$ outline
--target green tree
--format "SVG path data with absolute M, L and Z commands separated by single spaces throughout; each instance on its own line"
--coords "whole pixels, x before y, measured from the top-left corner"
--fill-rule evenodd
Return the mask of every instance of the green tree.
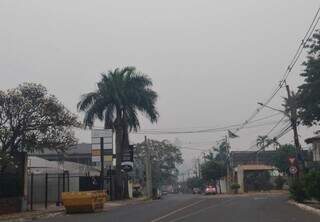
M 216 157 L 215 155 L 214 160 L 218 161 L 223 162 L 226 164 L 229 157 L 230 151 L 230 147 L 229 143 L 225 140 L 224 140 L 219 144 L 218 148 L 213 147 L 213 151 L 216 152 Z
M 202 188 L 204 187 L 204 183 L 203 179 L 202 179 L 198 177 L 190 177 L 192 178 L 188 178 L 186 182 L 188 189 L 192 190 L 194 188 Z
M 280 147 L 275 153 L 272 159 L 273 165 L 277 167 L 280 171 L 284 173 L 288 173 L 289 163 L 288 158 L 291 157 L 295 157 L 296 155 L 296 149 L 294 145 L 288 144 L 284 144 L 286 145 L 281 145 Z
M 211 161 L 207 161 L 201 165 L 201 173 L 202 177 L 206 182 L 210 182 L 215 181 L 226 175 L 226 170 L 227 172 L 226 165 L 224 162 L 215 160 L 209 160 Z
M 147 144 L 144 142 L 136 144 L 134 152 L 134 170 L 136 178 L 139 178 L 140 182 L 144 180 L 143 176 L 145 171 L 146 151 L 149 150 L 150 154 L 151 161 L 152 175 L 153 187 L 159 187 L 162 185 L 171 185 L 177 183 L 178 173 L 177 166 L 183 163 L 182 153 L 178 147 L 172 144 L 166 140 L 160 141 L 152 140 L 148 140 Z
M 124 149 L 129 146 L 129 138 L 128 134 L 131 130 L 135 131 L 140 127 L 138 116 L 138 111 L 146 115 L 152 123 L 157 121 L 158 117 L 159 116 L 155 106 L 157 99 L 157 93 L 151 89 L 152 85 L 151 79 L 147 76 L 136 71 L 135 67 L 126 67 L 122 69 L 117 68 L 114 70 L 101 75 L 101 79 L 97 84 L 97 90 L 83 95 L 81 100 L 78 104 L 78 110 L 85 112 L 84 121 L 85 126 L 92 127 L 96 118 L 104 122 L 104 127 L 107 128 L 114 129 L 116 134 L 116 182 L 117 198 L 122 199 L 120 189 L 121 191 L 121 157 Z
M 297 100 L 298 114 L 304 124 L 310 126 L 316 124 L 320 121 L 320 76 L 320 53 L 319 55 L 320 47 L 320 31 L 318 30 L 313 36 L 312 38 L 306 46 L 308 49 L 308 53 L 307 60 L 303 63 L 304 71 L 301 75 L 304 79 L 304 83 L 298 87 Z
M 49 95 L 45 87 L 41 85 L 32 83 L 24 83 L 16 88 L 5 91 L 0 91 L 0 167 L 2 172 L 11 164 L 15 163 L 14 156 L 19 152 L 28 152 L 41 151 L 45 148 L 54 150 L 58 150 L 62 152 L 70 146 L 75 144 L 76 142 L 72 128 L 81 126 L 76 116 L 70 112 L 59 102 L 55 96 Z

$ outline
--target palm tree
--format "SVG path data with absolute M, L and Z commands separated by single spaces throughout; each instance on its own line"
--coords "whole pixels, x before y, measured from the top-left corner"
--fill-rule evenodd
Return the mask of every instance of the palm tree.
M 145 114 L 149 120 L 153 123 L 157 121 L 159 115 L 155 106 L 157 99 L 157 93 L 151 89 L 152 85 L 151 79 L 147 76 L 136 71 L 135 67 L 126 67 L 122 69 L 116 68 L 115 70 L 102 74 L 100 82 L 97 83 L 97 90 L 83 95 L 77 107 L 79 111 L 85 112 L 84 120 L 83 121 L 85 126 L 90 128 L 94 125 L 94 121 L 97 119 L 104 122 L 104 129 L 113 129 L 116 134 L 116 187 L 120 189 L 121 180 L 120 176 L 121 172 L 121 159 L 124 148 L 129 147 L 129 131 L 136 131 L 140 126 L 138 116 L 138 112 Z M 116 192 L 117 198 L 121 198 L 119 192 Z
M 267 146 L 269 145 L 268 142 L 268 136 L 258 136 L 256 142 L 257 147 L 264 151 Z
M 276 149 L 280 146 L 280 144 L 277 140 L 277 138 L 270 138 L 266 135 L 264 136 L 258 136 L 256 143 L 257 147 L 264 151 L 265 149 L 266 148 L 270 146 L 272 143 Z

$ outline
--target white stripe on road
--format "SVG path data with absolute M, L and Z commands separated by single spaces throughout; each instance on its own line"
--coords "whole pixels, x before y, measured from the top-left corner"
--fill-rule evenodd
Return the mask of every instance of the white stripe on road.
M 168 217 L 183 210 L 196 205 L 206 200 L 207 199 L 203 199 L 201 200 L 200 200 L 196 202 L 186 206 L 173 211 L 167 214 L 155 219 L 154 219 L 149 222 L 156 222 Z
M 174 222 L 182 220 L 189 217 L 194 216 L 207 210 L 210 209 L 217 207 L 222 206 L 234 200 L 230 199 L 228 200 L 227 200 L 223 202 L 218 204 L 218 203 L 212 206 L 207 207 L 186 215 L 175 219 L 168 221 L 170 222 Z

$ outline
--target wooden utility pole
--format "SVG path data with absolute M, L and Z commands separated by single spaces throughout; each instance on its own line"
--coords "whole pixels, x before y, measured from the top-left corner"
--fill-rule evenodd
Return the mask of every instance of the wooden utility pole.
M 151 158 L 150 149 L 147 137 L 145 136 L 146 155 L 145 163 L 146 167 L 146 182 L 147 196 L 148 198 L 152 198 L 152 179 L 151 162 Z

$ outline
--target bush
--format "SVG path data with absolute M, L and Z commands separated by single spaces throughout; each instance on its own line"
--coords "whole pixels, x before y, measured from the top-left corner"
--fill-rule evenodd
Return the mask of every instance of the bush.
M 237 183 L 235 183 L 231 185 L 231 189 L 235 192 L 233 193 L 238 193 L 238 191 L 240 187 L 241 186 Z
M 290 194 L 291 198 L 298 202 L 303 202 L 308 197 L 306 192 L 305 189 L 303 181 L 300 179 L 295 179 L 293 183 L 291 185 L 289 189 Z
M 320 201 L 320 171 L 310 171 L 309 173 L 305 174 L 304 179 L 305 190 L 308 196 L 312 198 L 314 198 L 319 201 Z
M 133 193 L 133 197 L 136 198 L 143 196 L 142 195 L 142 193 L 138 190 L 134 190 Z
M 275 179 L 276 189 L 282 190 L 280 189 L 282 189 L 285 182 L 286 181 L 283 177 L 279 176 Z

